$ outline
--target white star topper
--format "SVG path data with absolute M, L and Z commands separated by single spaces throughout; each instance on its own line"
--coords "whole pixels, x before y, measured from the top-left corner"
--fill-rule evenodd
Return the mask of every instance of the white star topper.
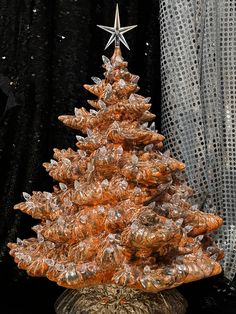
M 130 51 L 130 49 L 127 42 L 123 35 L 124 33 L 129 31 L 134 28 L 138 26 L 136 25 L 128 26 L 124 27 L 120 27 L 120 23 L 119 10 L 118 4 L 116 4 L 116 10 L 114 23 L 114 27 L 113 27 L 98 25 L 97 26 L 106 31 L 112 34 L 109 39 L 105 48 L 106 50 L 110 45 L 110 44 L 114 42 L 115 40 L 115 47 L 120 47 L 120 42 L 122 42 Z

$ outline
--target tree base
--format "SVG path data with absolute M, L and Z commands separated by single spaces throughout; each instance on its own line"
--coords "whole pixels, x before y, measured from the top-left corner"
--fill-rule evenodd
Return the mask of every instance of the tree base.
M 141 314 L 185 314 L 187 307 L 187 302 L 183 297 L 176 289 L 166 290 L 156 293 L 146 293 L 142 291 L 113 285 L 105 285 L 103 286 L 96 286 L 75 290 L 67 289 L 58 299 L 55 304 L 55 310 L 57 314 L 115 314 L 113 313 L 126 314 L 132 313 Z

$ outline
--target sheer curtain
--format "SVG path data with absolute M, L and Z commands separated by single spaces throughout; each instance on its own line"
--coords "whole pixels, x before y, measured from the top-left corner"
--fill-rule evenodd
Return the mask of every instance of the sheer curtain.
M 222 263 L 225 276 L 230 279 L 234 277 L 236 270 L 236 156 L 235 148 L 236 112 L 236 2 L 232 0 L 160 0 L 161 61 L 162 81 L 162 132 L 166 137 L 166 145 L 174 156 L 187 163 L 186 174 L 189 184 L 195 191 L 193 202 L 197 203 L 202 210 L 219 214 L 224 220 L 224 224 L 216 234 L 216 239 L 225 251 L 225 257 Z

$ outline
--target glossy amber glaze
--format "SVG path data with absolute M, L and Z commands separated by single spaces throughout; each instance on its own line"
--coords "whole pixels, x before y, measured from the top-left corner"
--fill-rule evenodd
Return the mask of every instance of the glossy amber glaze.
M 148 111 L 151 106 L 148 99 L 135 93 L 140 89 L 137 85 L 138 77 L 128 72 L 126 63 L 121 56 L 120 49 L 116 48 L 110 61 L 104 56 L 105 79 L 93 78 L 96 84 L 83 86 L 98 98 L 88 102 L 97 110 L 75 109 L 75 115 L 60 116 L 59 120 L 68 126 L 84 133 L 85 137 L 77 136 L 77 151 L 70 149 L 54 149 L 54 160 L 43 165 L 51 176 L 60 183 L 54 186 L 54 192 L 33 192 L 32 196 L 24 193 L 25 201 L 14 207 L 42 221 L 32 229 L 37 233 L 37 237 L 9 244 L 11 254 L 20 268 L 27 270 L 28 274 L 34 276 L 44 276 L 64 287 L 77 288 L 102 284 L 115 284 L 151 292 L 156 292 L 220 273 L 221 267 L 218 261 L 223 258 L 223 253 L 213 242 L 208 234 L 222 225 L 222 219 L 215 215 L 202 212 L 187 202 L 193 191 L 179 177 L 179 173 L 185 169 L 185 164 L 170 157 L 168 152 L 161 153 L 164 137 L 156 131 L 153 124 L 147 125 L 156 116 Z

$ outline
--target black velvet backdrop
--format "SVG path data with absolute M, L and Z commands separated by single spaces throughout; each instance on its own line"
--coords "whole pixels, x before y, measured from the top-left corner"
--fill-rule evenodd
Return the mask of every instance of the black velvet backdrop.
M 25 272 L 18 269 L 8 254 L 6 243 L 15 240 L 17 236 L 21 238 L 30 237 L 33 233 L 30 228 L 37 222 L 30 217 L 13 210 L 13 205 L 22 200 L 22 191 L 42 190 L 51 191 L 53 182 L 41 165 L 52 157 L 52 151 L 54 147 L 62 148 L 73 147 L 75 142 L 75 133 L 61 124 L 57 119 L 59 115 L 72 113 L 74 107 L 86 106 L 86 100 L 92 96 L 81 87 L 85 83 L 91 83 L 90 76 L 102 76 L 102 53 L 110 58 L 113 48 L 103 51 L 109 35 L 97 27 L 96 24 L 113 25 L 116 1 L 110 0 L 0 0 L 0 168 L 0 284 L 4 292 L 0 292 L 0 314 L 21 314 L 54 313 L 53 305 L 57 297 L 64 289 L 46 279 L 28 277 Z M 132 51 L 122 47 L 123 55 L 128 62 L 130 71 L 141 76 L 140 83 L 140 93 L 145 96 L 151 96 L 153 105 L 151 111 L 157 114 L 157 122 L 160 130 L 160 108 L 161 98 L 160 85 L 158 0 L 119 0 L 121 26 L 139 24 L 137 28 L 125 35 Z M 235 288 L 220 277 L 190 284 L 180 288 L 190 304 L 188 313 L 235 313 Z M 8 295 L 10 302 L 5 300 Z

